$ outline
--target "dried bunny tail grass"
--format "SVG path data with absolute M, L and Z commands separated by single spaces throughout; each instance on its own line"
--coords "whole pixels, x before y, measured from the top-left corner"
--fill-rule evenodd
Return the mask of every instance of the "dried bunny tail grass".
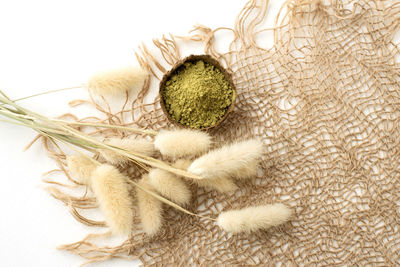
M 97 167 L 92 174 L 92 188 L 101 209 L 105 217 L 107 224 L 111 228 L 114 233 L 123 235 L 124 234 L 131 234 L 133 219 L 132 200 L 128 190 L 129 186 L 125 181 L 127 178 L 123 175 L 114 167 L 108 164 L 104 164 Z
M 139 90 L 143 85 L 145 80 L 148 75 L 149 74 L 139 67 L 126 67 L 122 68 L 106 71 L 97 73 L 93 75 L 88 79 L 87 88 L 96 94 L 105 96 L 110 95 L 114 95 L 122 93 L 131 91 L 134 89 Z
M 163 155 L 175 158 L 180 157 L 197 156 L 202 154 L 209 150 L 212 143 L 212 139 L 210 135 L 204 132 L 198 130 L 182 129 L 162 131 L 155 137 L 154 145 Z
M 173 165 L 176 168 L 181 169 L 186 171 L 191 164 L 192 162 L 192 160 L 184 159 L 180 159 L 176 161 L 175 161 Z
M 163 196 L 174 202 L 179 205 L 185 205 L 189 203 L 191 198 L 191 192 L 183 180 L 175 175 L 171 173 L 164 170 L 158 169 L 152 169 L 149 173 L 149 182 L 153 188 L 157 191 Z
M 148 156 L 152 156 L 156 153 L 153 143 L 149 141 L 143 139 L 125 138 L 124 139 L 118 138 L 110 138 L 104 142 L 109 145 L 123 149 L 130 152 L 140 153 L 142 155 Z M 109 163 L 115 165 L 121 165 L 126 163 L 130 161 L 128 158 L 113 151 L 106 149 L 101 149 L 100 152 L 101 156 Z
M 73 177 L 79 182 L 86 185 L 90 185 L 91 181 L 91 176 L 96 167 L 96 164 L 86 156 L 82 155 L 68 155 L 66 159 L 67 163 L 67 167 Z
M 244 177 L 248 178 L 250 174 L 256 174 L 257 170 L 258 164 L 261 159 L 263 151 L 263 145 L 261 141 L 254 139 L 244 141 L 221 147 L 206 154 L 194 161 L 187 170 L 189 172 L 204 178 L 226 178 L 233 177 L 237 178 Z
M 209 189 L 215 190 L 221 193 L 231 192 L 236 190 L 239 188 L 238 187 L 231 179 L 227 178 L 214 178 L 216 179 L 211 179 L 195 180 L 194 183 L 198 185 L 200 187 L 208 188 Z
M 256 177 L 258 173 L 259 165 L 259 160 L 255 160 L 251 162 L 246 166 L 242 166 L 244 167 L 240 169 L 240 173 L 239 173 L 233 177 L 239 179 L 247 179 Z
M 139 212 L 140 218 L 143 230 L 150 236 L 157 234 L 161 228 L 162 224 L 162 202 L 149 194 L 138 188 L 136 189 L 138 202 Z M 140 181 L 139 180 L 139 185 L 144 188 L 150 191 L 154 192 L 154 188 L 150 185 L 148 179 L 148 175 L 144 175 Z
M 194 179 L 190 179 L 190 181 L 200 187 L 202 187 L 215 190 L 222 193 L 233 191 L 237 190 L 239 188 L 237 186 L 231 179 L 227 178 L 217 178 L 213 179 L 201 179 L 196 180 Z M 181 159 L 176 161 L 173 165 L 174 167 L 185 170 L 191 165 L 192 161 L 190 160 L 185 159 Z
M 235 233 L 248 233 L 262 229 L 267 229 L 271 227 L 280 225 L 288 221 L 292 214 L 292 210 L 283 204 L 277 202 L 277 204 L 257 206 L 244 208 L 245 209 L 227 211 L 220 214 L 217 219 L 217 224 L 224 230 L 228 232 Z

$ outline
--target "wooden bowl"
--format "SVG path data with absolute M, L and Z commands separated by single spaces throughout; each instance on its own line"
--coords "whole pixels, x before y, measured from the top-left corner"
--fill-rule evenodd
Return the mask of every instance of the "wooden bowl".
M 222 66 L 217 60 L 212 57 L 208 55 L 191 55 L 179 61 L 175 64 L 171 70 L 165 73 L 160 83 L 159 88 L 160 103 L 162 110 L 166 116 L 168 120 L 175 125 L 184 128 L 191 128 L 191 127 L 180 123 L 174 120 L 170 115 L 166 108 L 164 99 L 163 98 L 163 93 L 166 83 L 169 79 L 184 63 L 189 62 L 196 62 L 201 60 L 209 64 L 214 66 L 222 72 L 231 87 L 233 92 L 232 101 L 231 105 L 227 108 L 226 112 L 222 118 L 213 125 L 208 127 L 201 128 L 198 130 L 208 130 L 214 128 L 218 126 L 225 120 L 229 113 L 233 110 L 236 97 L 236 88 L 232 80 L 231 74 L 224 68 Z

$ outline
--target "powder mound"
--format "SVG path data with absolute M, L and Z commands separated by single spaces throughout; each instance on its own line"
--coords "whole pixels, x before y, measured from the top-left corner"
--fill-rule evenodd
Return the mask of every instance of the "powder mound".
M 216 67 L 202 60 L 194 62 L 187 62 L 175 71 L 166 83 L 162 96 L 165 102 L 165 106 L 172 119 L 184 125 L 198 129 L 214 126 L 226 113 L 233 100 L 233 90 L 223 73 Z

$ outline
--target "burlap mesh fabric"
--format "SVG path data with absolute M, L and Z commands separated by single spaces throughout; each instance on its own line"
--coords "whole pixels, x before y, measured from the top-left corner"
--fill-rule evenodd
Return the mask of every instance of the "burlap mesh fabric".
M 275 45 L 268 50 L 257 45 L 264 32 L 261 24 L 267 13 L 268 1 L 249 1 L 239 15 L 232 31 L 235 37 L 227 53 L 218 53 L 214 47 L 219 40 L 211 29 L 199 25 L 189 39 L 204 43 L 205 51 L 221 61 L 232 74 L 238 95 L 235 109 L 221 126 L 211 131 L 216 140 L 224 143 L 254 137 L 262 138 L 265 147 L 262 170 L 254 181 L 239 183 L 240 190 L 232 194 L 223 194 L 193 187 L 193 203 L 188 209 L 199 214 L 215 218 L 221 211 L 253 205 L 278 202 L 285 203 L 295 211 L 290 222 L 279 227 L 250 234 L 231 235 L 217 227 L 214 222 L 184 214 L 171 208 L 165 208 L 163 233 L 151 240 L 143 234 L 136 234 L 110 256 L 126 251 L 140 259 L 145 266 L 374 266 L 400 266 L 400 104 L 399 47 L 394 39 L 400 23 L 400 1 L 313 1 L 288 1 L 286 13 L 282 12 L 274 33 Z M 151 71 L 153 77 L 147 87 L 158 84 L 160 76 L 183 56 L 179 52 L 179 46 L 183 41 L 172 36 L 155 41 L 155 45 L 160 49 L 159 57 L 144 47 L 138 57 L 143 67 Z M 172 127 L 162 112 L 158 100 L 150 90 L 144 89 L 132 106 L 133 123 L 142 127 L 156 129 Z

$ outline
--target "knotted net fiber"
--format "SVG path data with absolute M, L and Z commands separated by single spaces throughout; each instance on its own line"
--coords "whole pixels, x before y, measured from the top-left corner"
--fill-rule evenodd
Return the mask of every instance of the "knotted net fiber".
M 286 2 L 276 21 L 275 29 L 263 29 L 263 23 L 267 15 L 268 1 L 250 0 L 238 16 L 233 28 L 212 29 L 198 25 L 189 37 L 168 36 L 153 41 L 157 50 L 142 46 L 137 59 L 152 75 L 132 104 L 118 115 L 129 113 L 129 124 L 155 130 L 173 127 L 162 111 L 154 90 L 163 74 L 182 58 L 180 47 L 184 42 L 198 42 L 204 46 L 204 52 L 218 59 L 232 74 L 237 90 L 236 107 L 223 124 L 210 132 L 218 144 L 255 137 L 261 138 L 265 145 L 262 170 L 255 180 L 238 183 L 240 190 L 230 195 L 193 187 L 193 201 L 188 209 L 201 215 L 215 218 L 221 211 L 254 205 L 281 202 L 292 208 L 295 212 L 289 223 L 265 231 L 233 235 L 223 231 L 211 221 L 185 214 L 172 208 L 165 208 L 163 229 L 160 235 L 150 239 L 140 229 L 140 223 L 136 217 L 138 227 L 132 237 L 119 246 L 99 246 L 90 236 L 85 240 L 64 246 L 66 250 L 81 255 L 91 262 L 117 257 L 139 258 L 145 266 L 390 266 L 400 266 L 400 81 L 399 48 L 395 35 L 400 25 L 400 2 L 372 0 L 349 1 L 341 0 L 299 0 Z M 75 211 L 83 206 L 81 199 L 91 208 L 95 207 L 93 198 L 71 198 L 54 191 L 56 197 L 68 203 L 79 220 L 89 225 L 97 224 L 84 218 Z M 225 53 L 217 52 L 218 31 L 229 31 L 234 37 Z M 271 32 L 275 42 L 271 49 L 259 46 L 265 32 Z M 122 171 L 133 177 L 138 171 L 131 168 Z

